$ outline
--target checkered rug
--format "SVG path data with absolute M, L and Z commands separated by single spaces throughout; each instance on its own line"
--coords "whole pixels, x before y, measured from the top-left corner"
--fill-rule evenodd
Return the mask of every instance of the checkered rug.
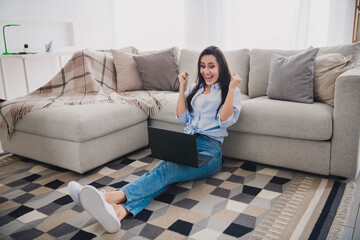
M 0 239 L 7 239 L 291 239 L 321 239 L 332 234 L 341 234 L 341 222 L 347 212 L 347 207 L 350 203 L 345 198 L 351 199 L 353 185 L 332 179 L 314 175 L 225 158 L 222 170 L 210 178 L 181 183 L 170 186 L 167 191 L 155 198 L 146 209 L 134 218 L 130 217 L 123 220 L 121 230 L 114 234 L 107 234 L 101 225 L 79 206 L 75 205 L 68 194 L 67 183 L 74 179 L 84 185 L 88 184 L 109 191 L 116 190 L 147 172 L 157 164 L 158 160 L 149 157 L 149 149 L 144 149 L 113 161 L 82 175 L 55 167 L 10 154 L 0 154 Z

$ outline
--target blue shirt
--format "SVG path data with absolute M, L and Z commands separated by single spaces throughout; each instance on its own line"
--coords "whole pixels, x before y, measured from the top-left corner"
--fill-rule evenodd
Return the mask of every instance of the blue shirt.
M 220 113 L 223 106 L 221 106 L 218 113 L 216 116 L 216 112 L 221 102 L 221 89 L 219 83 L 213 84 L 210 89 L 210 93 L 206 95 L 206 98 L 199 112 L 194 106 L 194 99 L 204 91 L 204 87 L 201 85 L 199 89 L 194 96 L 191 101 L 191 105 L 193 108 L 193 112 L 191 113 L 187 110 L 177 119 L 180 124 L 187 124 L 184 130 L 185 133 L 191 134 L 195 134 L 197 133 L 202 134 L 217 140 L 223 143 L 225 137 L 228 136 L 227 128 L 234 124 L 238 119 L 240 112 L 241 108 L 241 104 L 240 91 L 237 87 L 234 94 L 233 109 L 233 114 L 225 121 L 221 122 L 220 117 Z M 189 87 L 185 93 L 186 98 L 195 86 L 195 82 L 189 86 Z

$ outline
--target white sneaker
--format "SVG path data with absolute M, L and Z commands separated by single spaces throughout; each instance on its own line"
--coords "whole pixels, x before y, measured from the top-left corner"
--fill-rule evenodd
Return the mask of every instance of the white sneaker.
M 80 200 L 79 195 L 80 197 L 80 192 L 83 188 L 84 187 L 80 184 L 74 181 L 70 181 L 72 182 L 69 182 L 68 187 L 69 194 L 75 203 L 81 206 Z
M 96 219 L 100 222 L 107 232 L 114 233 L 120 230 L 121 224 L 114 209 L 112 205 L 108 203 L 105 199 L 104 194 L 92 186 L 84 186 L 80 193 L 80 201 L 84 209 Z

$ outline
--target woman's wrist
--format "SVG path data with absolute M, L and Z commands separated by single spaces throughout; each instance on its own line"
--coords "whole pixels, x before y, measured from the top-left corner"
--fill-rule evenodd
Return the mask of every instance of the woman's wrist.
M 228 95 L 229 93 L 233 94 L 235 92 L 236 88 L 237 87 L 232 88 L 234 87 L 230 87 L 228 91 Z
M 180 85 L 179 88 L 179 92 L 181 92 L 185 93 L 186 89 L 186 86 L 184 85 Z

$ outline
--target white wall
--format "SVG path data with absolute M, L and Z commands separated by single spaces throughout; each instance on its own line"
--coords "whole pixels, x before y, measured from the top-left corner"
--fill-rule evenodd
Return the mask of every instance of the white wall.
M 43 26 L 47 23 L 51 24 L 68 23 L 72 23 L 73 29 L 74 45 L 76 49 L 91 48 L 102 49 L 115 48 L 115 40 L 113 14 L 113 0 L 24 0 L 0 0 L 0 23 L 9 22 L 7 23 L 27 22 L 33 26 Z M 45 44 L 43 39 L 51 38 L 46 31 L 42 32 L 34 27 L 39 42 L 32 43 L 32 46 L 40 46 Z M 11 27 L 6 29 L 7 44 L 9 50 L 11 44 L 11 31 L 24 31 L 25 26 Z M 11 46 L 14 50 L 23 49 L 23 43 L 21 44 L 17 41 L 16 46 Z M 2 51 L 4 50 L 3 37 L 0 41 Z M 54 47 L 56 51 L 57 42 L 55 40 Z
M 113 0 L 4 0 L 0 0 L 0 23 L 1 27 L 0 50 L 0 55 L 4 50 L 4 46 L 2 34 L 2 29 L 3 25 L 11 23 L 19 23 L 23 26 L 6 28 L 6 36 L 8 52 L 18 52 L 23 50 L 24 43 L 28 43 L 30 47 L 29 51 L 41 52 L 45 51 L 44 44 L 49 42 L 49 40 L 55 40 L 53 52 L 72 51 L 85 48 L 104 49 L 115 48 L 115 40 L 113 14 Z M 4 74 L 5 83 L 6 87 L 7 99 L 12 99 L 26 94 L 26 85 L 23 64 L 21 58 L 8 56 L 3 58 L 4 73 L 0 73 L 0 98 L 5 98 L 4 85 L 2 81 L 2 74 Z M 26 59 L 28 71 L 28 80 L 30 92 L 45 84 L 59 71 L 60 67 L 58 57 L 39 57 Z M 69 56 L 67 54 L 64 59 L 68 60 Z M 65 61 L 61 62 L 64 66 Z

